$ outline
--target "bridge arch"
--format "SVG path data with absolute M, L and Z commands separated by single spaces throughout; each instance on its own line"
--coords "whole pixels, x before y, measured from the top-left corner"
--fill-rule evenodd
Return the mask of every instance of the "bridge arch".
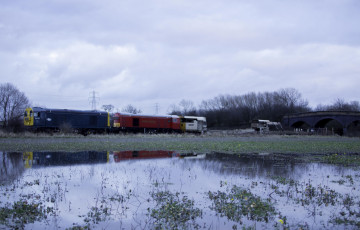
M 328 117 L 324 117 L 320 119 L 314 124 L 315 129 L 323 129 L 330 130 L 337 134 L 342 135 L 344 134 L 344 128 L 346 128 L 340 121 L 334 118 Z
M 324 128 L 329 125 L 337 125 L 342 127 L 340 128 L 344 128 L 342 122 L 341 122 L 335 118 L 328 117 L 324 117 L 322 118 L 321 118 L 315 122 L 314 127 L 317 128 Z
M 307 129 L 311 128 L 311 125 L 306 122 L 302 120 L 295 122 L 291 125 L 292 128 Z
M 346 128 L 347 128 L 347 134 L 350 136 L 360 136 L 360 118 L 359 120 L 355 120 L 350 123 Z

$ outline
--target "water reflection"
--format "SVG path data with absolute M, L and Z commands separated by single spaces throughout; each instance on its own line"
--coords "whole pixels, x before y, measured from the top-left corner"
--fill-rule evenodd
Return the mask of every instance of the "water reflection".
M 46 166 L 63 166 L 68 165 L 85 164 L 89 164 L 104 163 L 109 162 L 109 152 L 104 151 L 100 152 L 96 151 L 83 151 L 81 152 L 27 152 L 23 153 L 24 164 L 26 168 L 30 168 Z
M 16 152 L 2 152 L 0 160 L 1 168 L 1 180 L 9 179 L 12 180 L 22 173 L 27 168 L 35 168 L 51 166 L 61 166 L 87 164 L 93 164 L 115 162 L 121 162 L 131 160 L 160 159 L 161 158 L 181 158 L 199 156 L 192 159 L 195 164 L 199 164 L 203 169 L 213 171 L 219 174 L 241 174 L 250 177 L 255 177 L 273 175 L 290 176 L 294 171 L 294 167 L 301 165 L 307 167 L 298 160 L 299 155 L 283 154 L 243 154 L 239 155 L 219 153 L 201 154 L 198 156 L 196 153 L 180 153 L 173 151 L 168 151 L 161 150 L 157 151 L 116 151 L 112 152 L 106 151 L 92 151 L 70 152 L 26 152 L 22 153 Z M 190 160 L 187 164 L 191 164 Z
M 201 209 L 203 215 L 194 217 L 197 222 L 192 227 L 203 226 L 207 229 L 228 229 L 253 227 L 259 229 L 274 228 L 283 229 L 291 227 L 297 229 L 342 228 L 346 225 L 336 225 L 330 222 L 333 216 L 351 218 L 356 220 L 357 216 L 351 213 L 359 213 L 360 176 L 359 171 L 344 167 L 315 163 L 305 163 L 299 154 L 248 154 L 234 155 L 219 153 L 198 154 L 190 153 L 186 154 L 173 151 L 124 151 L 106 152 L 84 151 L 82 152 L 38 152 L 10 153 L 0 152 L 1 182 L 8 179 L 10 183 L 0 183 L 0 194 L 7 194 L 0 197 L 0 208 L 22 200 L 24 205 L 33 205 L 29 208 L 43 206 L 52 210 L 48 220 L 28 225 L 26 229 L 63 229 L 71 227 L 105 229 L 147 229 L 157 222 L 151 217 L 161 218 L 158 214 L 170 207 L 168 201 L 174 200 L 184 208 L 196 212 Z M 248 209 L 268 203 L 276 208 L 278 215 L 266 221 L 254 221 L 246 215 L 240 215 L 241 221 L 223 215 L 228 210 L 232 211 L 233 201 L 240 197 L 237 201 L 246 203 L 249 198 L 259 201 L 247 204 Z M 290 225 L 285 226 L 277 220 L 281 213 Z M 238 193 L 231 193 L 234 187 L 238 189 Z M 213 201 L 208 197 L 211 191 Z M 5 226 L 0 221 L 0 229 Z
M 240 174 L 245 175 L 252 178 L 255 177 L 261 177 L 269 175 L 274 175 L 287 176 L 292 175 L 295 169 L 295 166 L 300 167 L 306 167 L 299 158 L 300 154 L 269 154 L 265 153 L 259 154 L 241 154 L 239 155 L 235 154 L 214 153 L 210 154 L 207 154 L 205 158 L 205 162 L 201 165 L 205 168 L 223 174 Z
M 114 161 L 117 162 L 123 161 L 126 160 L 145 159 L 168 158 L 174 157 L 178 157 L 181 155 L 178 153 L 173 152 L 175 151 L 119 151 L 113 153 Z
M 25 153 L 17 152 L 0 152 L 0 165 L 1 167 L 0 182 L 7 182 L 12 181 L 19 177 L 23 173 L 25 169 L 34 168 L 49 166 L 65 166 L 69 165 L 90 164 L 105 163 L 109 162 L 109 152 L 103 151 L 102 152 L 96 151 L 84 151 L 80 152 L 23 152 Z
M 105 151 L 93 151 L 67 152 L 46 151 L 44 152 L 0 152 L 0 160 L 1 170 L 0 181 L 12 181 L 22 174 L 25 169 L 53 166 L 62 166 L 79 165 L 83 164 L 85 165 L 114 162 L 120 162 L 130 160 L 152 159 L 167 158 L 178 157 L 197 156 L 193 153 L 179 153 L 172 151 L 117 151 L 113 152 Z
M 10 152 L 6 153 L 4 152 L 0 152 L 0 182 L 8 181 L 9 180 L 11 181 L 17 178 L 25 169 L 23 159 L 23 154 L 18 152 Z
M 22 153 L 16 152 L 0 152 L 0 158 L 1 172 L 0 181 L 13 180 L 27 168 L 35 168 L 53 166 L 85 165 L 114 162 L 122 162 L 132 160 L 159 159 L 164 158 L 175 158 L 194 157 L 185 164 L 197 164 L 205 170 L 212 171 L 218 174 L 240 174 L 251 178 L 258 177 L 265 177 L 269 175 L 289 177 L 298 177 L 309 165 L 304 163 L 300 154 L 240 154 L 210 153 L 206 154 L 186 153 L 181 153 L 174 151 L 167 151 L 161 150 L 159 151 L 116 151 L 112 152 L 106 151 L 92 151 L 70 152 L 26 152 Z

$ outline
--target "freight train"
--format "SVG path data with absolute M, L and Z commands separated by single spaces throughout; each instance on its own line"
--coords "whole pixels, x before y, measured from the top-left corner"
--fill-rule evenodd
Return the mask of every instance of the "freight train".
M 101 133 L 139 132 L 148 133 L 177 133 L 186 132 L 203 133 L 207 131 L 206 117 L 185 116 L 167 115 L 168 116 L 148 115 L 121 113 L 116 113 L 112 114 L 102 111 L 88 111 L 61 109 L 49 109 L 37 107 L 32 108 L 27 108 L 24 113 L 24 124 L 30 131 L 47 131 L 56 132 L 65 129 L 70 129 L 80 134 Z

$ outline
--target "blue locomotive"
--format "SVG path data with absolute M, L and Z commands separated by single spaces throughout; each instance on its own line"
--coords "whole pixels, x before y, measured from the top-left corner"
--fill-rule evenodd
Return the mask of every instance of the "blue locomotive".
M 84 134 L 95 133 L 103 133 L 109 131 L 110 127 L 110 115 L 108 112 L 94 111 L 71 110 L 65 109 L 49 109 L 37 107 L 27 108 L 24 113 L 24 125 L 30 129 L 34 131 L 52 131 L 56 132 L 65 127 L 70 128 L 74 131 L 80 133 Z

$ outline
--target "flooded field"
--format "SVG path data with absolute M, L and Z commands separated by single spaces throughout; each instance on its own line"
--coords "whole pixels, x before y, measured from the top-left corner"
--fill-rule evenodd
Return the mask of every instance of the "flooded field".
M 117 151 L 41 152 L 0 152 L 0 229 L 16 228 L 24 229 L 195 229 L 356 229 L 360 228 L 360 171 L 358 167 L 348 167 L 306 160 L 300 154 L 228 154 L 211 152 L 206 154 L 180 153 L 173 151 Z

